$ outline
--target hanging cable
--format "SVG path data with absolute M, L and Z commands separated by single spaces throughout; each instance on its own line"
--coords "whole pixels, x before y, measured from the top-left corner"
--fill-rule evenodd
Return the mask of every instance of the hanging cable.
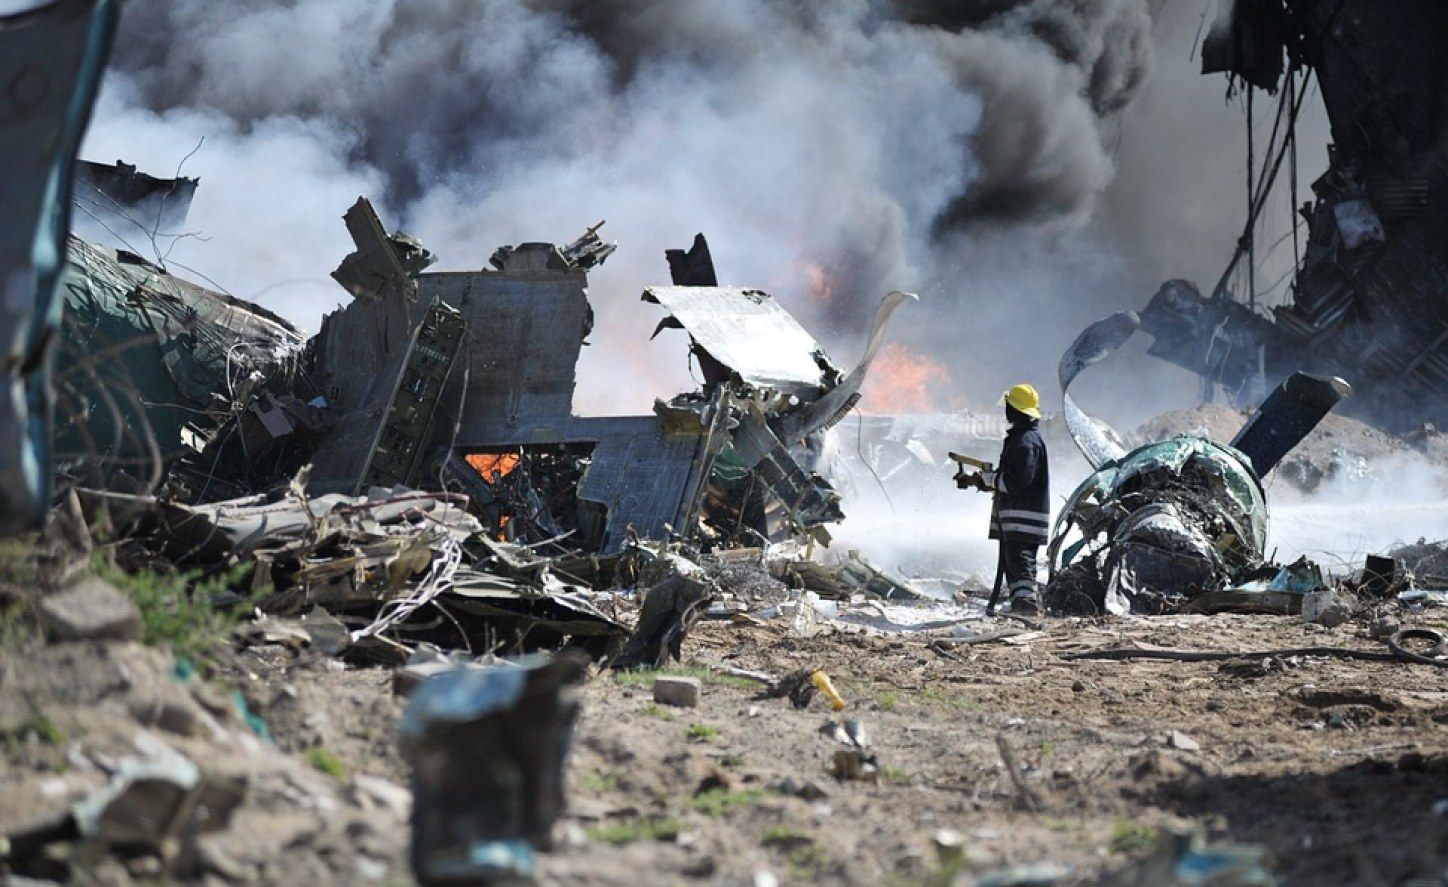
M 1249 83 L 1246 88 L 1247 152 L 1247 168 L 1248 216 L 1251 220 L 1252 208 L 1256 198 L 1254 182 L 1255 169 L 1254 148 L 1254 97 L 1256 89 Z M 1254 244 L 1255 226 L 1249 222 L 1243 235 L 1243 242 L 1248 256 L 1247 271 L 1248 305 L 1255 307 L 1255 267 Z
M 1227 267 L 1222 274 L 1212 292 L 1212 297 L 1216 299 L 1225 299 L 1228 292 L 1228 284 L 1238 270 L 1240 260 L 1247 252 L 1248 243 L 1273 182 L 1287 153 L 1286 149 L 1288 142 L 1284 140 L 1281 149 L 1277 150 L 1270 167 L 1258 181 L 1255 199 L 1249 209 L 1249 213 L 1236 249 Z M 1310 77 L 1305 76 L 1292 104 L 1294 113 L 1300 112 L 1302 95 L 1311 81 Z M 1289 126 L 1295 126 L 1296 119 L 1289 120 Z
M 1290 141 L 1290 213 L 1294 251 L 1293 271 L 1301 267 L 1301 258 L 1298 234 L 1300 221 L 1298 197 L 1298 159 L 1296 125 L 1299 108 L 1298 103 L 1299 98 L 1293 88 L 1293 83 L 1297 70 L 1295 61 L 1288 72 L 1289 84 L 1288 93 L 1293 96 L 1288 137 Z

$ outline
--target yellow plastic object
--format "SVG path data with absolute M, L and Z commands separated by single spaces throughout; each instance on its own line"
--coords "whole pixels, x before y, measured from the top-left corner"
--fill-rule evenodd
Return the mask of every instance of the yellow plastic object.
M 814 671 L 811 676 L 811 680 L 814 685 L 830 702 L 835 711 L 841 710 L 847 705 L 835 688 L 828 675 L 822 671 Z
M 1011 387 L 1003 395 L 1003 401 L 1020 412 L 1035 418 L 1042 417 L 1039 410 L 1040 398 L 1034 387 L 1029 384 L 1023 383 Z

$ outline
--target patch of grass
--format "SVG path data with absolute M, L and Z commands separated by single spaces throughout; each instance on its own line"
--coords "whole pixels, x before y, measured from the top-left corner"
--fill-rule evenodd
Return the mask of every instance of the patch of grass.
M 1047 741 L 1043 741 L 1040 746 L 1040 753 L 1044 756 L 1049 756 L 1054 752 L 1055 748 L 1054 743 Z
M 212 662 L 238 623 L 250 612 L 250 598 L 229 610 L 217 608 L 213 602 L 235 586 L 255 567 L 252 563 L 240 564 L 227 571 L 203 578 L 200 573 L 164 573 L 147 570 L 127 572 L 99 557 L 95 560 L 97 573 L 135 601 L 142 614 L 142 641 L 148 645 L 169 646 L 174 656 L 198 662 Z
M 1114 822 L 1112 834 L 1108 847 L 1112 852 L 1120 854 L 1133 854 L 1143 852 L 1154 846 L 1158 838 L 1158 830 L 1124 817 L 1118 817 Z
M 617 670 L 612 671 L 612 679 L 621 686 L 638 687 L 650 687 L 655 679 L 661 676 L 698 678 L 705 685 L 724 686 L 758 689 L 762 686 L 759 682 L 744 678 L 716 673 L 705 666 L 670 665 L 659 669 Z
M 68 737 L 44 712 L 35 711 L 31 717 L 13 729 L 3 734 L 3 743 L 7 753 L 13 755 L 17 753 L 21 744 L 33 740 L 43 745 L 60 746 L 66 742 Z
M 726 768 L 738 768 L 744 764 L 744 758 L 742 754 L 736 753 L 726 753 L 721 755 L 717 759 L 720 765 Z
M 345 780 L 347 775 L 345 766 L 336 755 L 322 746 L 316 745 L 308 748 L 305 753 L 307 761 L 314 769 L 327 774 L 340 781 Z
M 618 789 L 620 784 L 620 776 L 614 772 L 589 772 L 582 775 L 579 782 L 583 788 L 598 793 L 612 792 Z
M 881 782 L 893 784 L 908 784 L 911 780 L 911 774 L 903 769 L 887 765 L 879 769 L 878 776 Z
M 797 846 L 808 843 L 812 843 L 813 838 L 784 825 L 775 825 L 766 830 L 761 839 L 761 844 L 768 846 Z
M 786 869 L 792 880 L 803 882 L 816 882 L 831 868 L 831 861 L 825 850 L 816 844 L 811 843 L 788 852 L 785 863 Z
M 0 539 L 0 649 L 19 650 L 39 641 L 41 637 L 40 626 L 35 607 L 46 581 L 42 567 L 42 553 L 35 536 L 31 535 Z
M 1057 833 L 1066 833 L 1078 831 L 1081 826 L 1079 822 L 1063 819 L 1056 817 L 1048 816 L 1043 818 L 1043 823 L 1049 831 Z
M 768 794 L 767 790 L 760 788 L 732 791 L 721 788 L 713 788 L 695 795 L 690 801 L 690 808 L 711 817 L 719 817 L 730 811 L 754 804 Z
M 683 823 L 671 818 L 640 818 L 587 828 L 586 834 L 590 840 L 620 846 L 646 840 L 673 841 L 683 830 Z
M 0 606 L 0 650 L 20 650 L 40 639 L 40 627 L 33 608 L 23 600 L 6 606 Z
M 656 703 L 650 703 L 642 710 L 647 714 L 656 717 L 661 720 L 668 721 L 674 720 L 674 715 L 664 707 Z
M 685 733 L 686 738 L 693 741 L 707 741 L 718 737 L 720 732 L 718 728 L 710 725 L 698 724 L 690 724 Z
M 0 539 L 0 584 L 12 585 L 18 588 L 31 588 L 40 583 L 42 576 L 38 538 L 33 534 Z
M 898 697 L 896 693 L 892 692 L 882 692 L 876 698 L 876 705 L 879 710 L 884 711 L 889 711 L 893 710 L 898 702 Z
M 967 696 L 950 693 L 938 687 L 926 687 L 919 690 L 916 695 L 922 703 L 933 707 L 943 707 L 961 711 L 966 711 L 978 708 L 979 702 Z

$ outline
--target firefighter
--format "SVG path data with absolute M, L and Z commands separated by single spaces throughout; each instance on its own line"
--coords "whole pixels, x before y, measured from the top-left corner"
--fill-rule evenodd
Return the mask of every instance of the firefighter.
M 993 614 L 1003 576 L 1008 591 L 1010 612 L 1032 614 L 1040 612 L 1040 600 L 1036 578 L 1038 549 L 1047 542 L 1049 522 L 1049 476 L 1046 447 L 1038 429 L 1040 415 L 1038 394 L 1030 384 L 1018 384 L 1006 391 L 1001 399 L 1009 426 L 996 470 L 957 475 L 957 484 L 961 489 L 972 488 L 994 494 L 990 538 L 999 540 L 996 586 L 987 613 Z

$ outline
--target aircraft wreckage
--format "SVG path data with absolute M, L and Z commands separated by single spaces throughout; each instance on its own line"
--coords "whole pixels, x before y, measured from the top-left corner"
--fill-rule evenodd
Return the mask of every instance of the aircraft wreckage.
M 1070 385 L 1085 368 L 1109 355 L 1136 331 L 1142 322 L 1133 312 L 1121 312 L 1088 327 L 1062 357 L 1059 372 L 1066 426 L 1094 472 L 1065 499 L 1047 549 L 1050 580 L 1045 597 L 1050 610 L 1067 613 L 1153 614 L 1180 610 L 1251 609 L 1290 611 L 1302 605 L 1292 594 L 1323 587 L 1317 567 L 1305 561 L 1284 568 L 1265 563 L 1268 514 L 1262 478 L 1352 390 L 1342 379 L 1294 373 L 1266 399 L 1228 445 L 1197 436 L 1181 436 L 1126 451 L 1110 428 L 1079 409 L 1069 393 Z
M 1249 204 L 1245 226 L 1229 264 L 1209 294 L 1187 280 L 1166 281 L 1141 313 L 1141 328 L 1155 338 L 1149 353 L 1200 374 L 1206 390 L 1222 393 L 1238 407 L 1251 407 L 1273 385 L 1297 371 L 1345 378 L 1359 394 L 1343 410 L 1395 435 L 1448 424 L 1448 243 L 1448 203 L 1441 198 L 1448 174 L 1441 160 L 1446 131 L 1441 107 L 1448 83 L 1440 57 L 1448 26 L 1448 10 L 1433 0 L 1384 3 L 1371 0 L 1237 0 L 1219 5 L 1222 14 L 1202 44 L 1203 73 L 1225 72 L 1231 88 L 1245 91 L 1249 109 L 1256 89 L 1279 95 L 1266 149 L 1248 139 Z M 1294 218 L 1290 298 L 1268 309 L 1257 289 L 1256 228 L 1285 159 L 1289 159 L 1291 197 L 1307 233 L 1300 247 Z M 1312 199 L 1299 205 L 1295 178 L 1298 118 L 1311 79 L 1315 76 L 1331 128 L 1328 169 L 1311 184 Z
M 591 230 L 570 245 L 531 243 L 497 249 L 487 271 L 429 273 L 432 256 L 408 235 L 388 235 L 367 201 L 359 200 L 344 217 L 357 246 L 333 274 L 354 300 L 326 318 L 312 340 L 266 310 L 179 280 L 131 252 L 109 250 L 72 238 L 63 280 L 65 372 L 60 378 L 62 425 L 57 444 L 63 473 L 91 487 L 164 489 L 170 502 L 192 505 L 264 493 L 311 465 L 303 485 L 308 495 L 364 495 L 370 489 L 396 487 L 464 493 L 490 536 L 519 544 L 567 539 L 569 549 L 616 553 L 629 539 L 683 537 L 708 545 L 754 545 L 803 533 L 827 541 L 824 525 L 842 518 L 838 494 L 812 469 L 818 436 L 852 408 L 892 311 L 913 296 L 895 291 L 881 302 L 863 359 L 846 374 L 772 296 L 759 290 L 718 287 L 705 238 L 667 254 L 674 286 L 648 287 L 642 298 L 668 311 L 658 329 L 682 328 L 705 375 L 703 389 L 656 402 L 653 415 L 587 418 L 571 415 L 575 362 L 593 324 L 585 273 L 614 251 Z M 84 359 L 114 353 L 125 372 Z

